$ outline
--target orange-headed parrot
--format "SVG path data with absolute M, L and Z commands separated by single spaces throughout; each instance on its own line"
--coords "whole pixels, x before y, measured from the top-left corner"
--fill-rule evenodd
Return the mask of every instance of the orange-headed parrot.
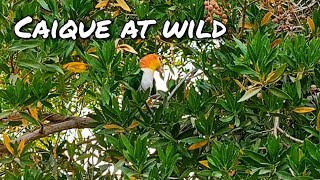
M 150 89 L 152 95 L 156 94 L 156 90 L 154 76 L 154 72 L 157 71 L 160 73 L 163 73 L 163 67 L 162 60 L 161 56 L 160 56 L 156 54 L 149 54 L 147 55 L 146 55 L 140 59 L 139 64 L 140 70 L 138 74 L 130 79 L 128 83 L 129 83 L 130 88 L 131 87 L 135 90 L 140 90 L 145 91 L 149 89 Z M 131 95 L 132 94 L 127 91 L 124 95 L 124 97 L 128 96 L 130 100 L 131 99 Z

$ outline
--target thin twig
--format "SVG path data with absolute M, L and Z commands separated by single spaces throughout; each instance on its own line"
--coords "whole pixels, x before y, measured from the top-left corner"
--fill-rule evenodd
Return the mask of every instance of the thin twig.
M 305 142 L 303 140 L 297 139 L 298 138 L 293 137 L 287 133 L 282 129 L 279 127 L 276 129 L 283 134 L 288 138 L 298 143 L 302 144 Z
M 239 35 L 240 39 L 242 38 L 244 30 L 245 26 L 244 28 L 245 24 L 245 20 L 247 8 L 247 4 L 246 0 L 244 0 L 244 4 L 242 10 L 242 18 L 241 27 Z
M 192 70 L 188 73 L 185 75 L 185 76 L 177 85 L 170 93 L 167 99 L 168 100 L 172 98 L 172 97 L 182 84 L 187 80 L 190 75 L 193 76 L 195 72 L 196 74 L 197 70 L 198 69 L 194 69 Z
M 277 116 L 275 117 L 274 118 L 274 125 L 273 130 L 273 134 L 277 139 L 277 130 L 279 127 L 279 117 Z M 279 113 L 279 111 L 276 112 Z

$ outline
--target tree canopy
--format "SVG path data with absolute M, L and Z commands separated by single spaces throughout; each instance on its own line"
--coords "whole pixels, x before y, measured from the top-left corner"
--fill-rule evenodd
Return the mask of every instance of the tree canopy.
M 261 1 L 247 0 L 129 0 L 1 0 L 0 5 L 0 130 L 0 179 L 188 179 L 309 179 L 320 178 L 320 135 L 320 3 L 315 0 L 265 0 Z M 41 20 L 45 20 L 50 28 L 56 19 L 59 27 L 71 20 L 78 24 L 82 22 L 88 30 L 93 21 L 112 20 L 109 27 L 110 37 L 101 39 L 91 36 L 87 38 L 65 39 L 49 37 L 45 39 L 41 37 L 28 39 L 19 38 L 14 32 L 15 24 L 29 15 L 34 20 L 22 29 L 30 33 Z M 139 59 L 149 53 L 160 54 L 164 60 L 166 91 L 158 91 L 156 96 L 149 97 L 149 92 L 134 90 L 129 83 L 139 70 Z M 171 23 L 195 20 L 195 23 L 205 19 L 204 32 L 213 31 L 212 19 L 226 24 L 227 32 L 219 39 L 175 38 L 164 38 L 162 34 L 163 25 L 168 19 Z M 156 20 L 157 24 L 148 28 L 145 39 L 128 37 L 120 38 L 123 27 L 130 20 Z M 124 95 L 126 91 L 130 93 L 131 99 Z

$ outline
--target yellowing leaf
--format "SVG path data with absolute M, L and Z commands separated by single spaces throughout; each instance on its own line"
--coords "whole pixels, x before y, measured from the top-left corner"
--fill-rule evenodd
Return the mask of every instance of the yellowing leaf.
M 193 144 L 187 149 L 191 151 L 192 150 L 194 150 L 200 148 L 204 146 L 208 143 L 208 140 L 204 140 L 198 143 Z
M 301 71 L 297 73 L 297 76 L 295 81 L 297 81 L 301 80 L 303 76 L 303 71 L 302 73 Z
M 22 119 L 21 122 L 22 122 L 22 126 L 25 127 L 27 126 L 27 121 L 24 119 Z
M 42 104 L 39 100 L 36 105 L 36 108 L 39 110 L 43 109 L 42 108 Z
M 286 68 L 286 64 L 284 64 L 281 66 L 273 72 L 270 72 L 266 79 L 266 82 L 269 83 L 275 82 L 278 81 L 284 72 Z
M 272 12 L 268 11 L 270 12 L 266 13 L 262 19 L 261 24 L 262 26 L 266 25 L 269 21 L 272 15 Z
M 208 161 L 207 160 L 203 160 L 198 162 L 200 163 L 200 164 L 208 168 L 209 168 Z
M 253 28 L 253 24 L 249 23 L 245 23 L 244 26 L 245 29 L 252 29 Z
M 250 98 L 255 95 L 261 91 L 261 87 L 254 87 L 252 88 L 245 92 L 245 93 L 238 101 L 238 102 L 242 102 Z
M 19 156 L 22 152 L 25 146 L 25 139 L 22 139 L 19 144 L 18 147 L 18 154 Z
M 316 123 L 316 127 L 319 132 L 320 130 L 320 110 L 317 116 Z
M 242 90 L 246 90 L 246 89 L 239 80 L 235 79 L 233 79 L 240 88 Z
M 69 71 L 75 73 L 80 73 L 85 71 L 87 67 L 86 66 L 88 65 L 82 62 L 71 62 L 69 63 L 68 63 L 64 65 L 63 64 L 63 68 L 64 68 Z
M 310 107 L 298 107 L 293 110 L 293 111 L 297 113 L 308 113 L 313 111 L 317 109 Z
M 38 116 L 38 112 L 36 108 L 29 108 L 30 115 L 31 115 L 34 119 L 39 120 Z
M 120 44 L 122 45 L 118 45 L 117 49 L 121 51 L 124 51 L 122 50 L 135 54 L 139 54 L 134 50 L 135 49 L 130 46 L 131 45 L 125 44 Z
M 260 82 L 252 79 L 248 76 L 245 77 L 254 85 L 263 84 Z
M 72 56 L 76 56 L 78 54 L 76 50 L 74 50 L 71 55 Z
M 274 48 L 281 43 L 282 39 L 281 38 L 277 38 L 279 39 L 274 40 L 271 45 L 272 48 Z
M 109 124 L 102 126 L 106 129 L 113 129 L 117 131 L 115 132 L 124 132 L 124 128 L 121 127 L 121 126 L 114 124 Z
M 8 18 L 11 22 L 14 18 L 15 16 L 15 14 L 11 9 L 8 13 Z
M 135 43 L 138 44 L 140 44 L 142 41 L 142 39 L 137 39 Z
M 139 124 L 139 122 L 135 120 L 133 121 L 132 121 L 131 125 L 127 128 L 132 129 L 138 126 Z
M 130 180 L 136 180 L 137 178 L 136 179 L 133 175 L 132 177 L 131 175 Z
M 131 9 L 130 8 L 124 0 L 116 0 L 120 7 L 129 12 L 131 12 Z
M 96 52 L 96 48 L 94 47 L 92 47 L 90 48 L 85 52 L 89 54 L 92 53 Z
M 28 74 L 25 78 L 24 82 L 27 84 L 30 84 L 30 76 Z
M 117 8 L 113 14 L 113 18 L 117 17 L 120 13 L 120 10 Z
M 315 25 L 313 20 L 308 16 L 307 19 L 307 23 L 312 33 L 313 32 L 315 31 Z
M 244 149 L 242 147 L 239 151 L 240 154 L 242 155 L 246 154 L 244 152 Z
M 109 0 L 103 0 L 105 1 L 100 1 L 95 7 L 95 8 L 99 8 L 106 7 L 108 4 Z
M 14 150 L 11 145 L 10 142 L 11 141 L 9 137 L 6 133 L 3 133 L 4 144 L 8 151 L 13 155 L 14 155 Z

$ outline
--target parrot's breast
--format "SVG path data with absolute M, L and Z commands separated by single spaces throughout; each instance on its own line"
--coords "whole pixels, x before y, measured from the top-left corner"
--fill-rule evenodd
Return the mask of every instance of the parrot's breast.
M 154 75 L 154 71 L 148 68 L 141 68 L 142 72 L 143 70 L 143 74 L 142 76 L 140 88 L 145 91 L 148 89 L 152 89 L 153 87 L 153 81 Z

